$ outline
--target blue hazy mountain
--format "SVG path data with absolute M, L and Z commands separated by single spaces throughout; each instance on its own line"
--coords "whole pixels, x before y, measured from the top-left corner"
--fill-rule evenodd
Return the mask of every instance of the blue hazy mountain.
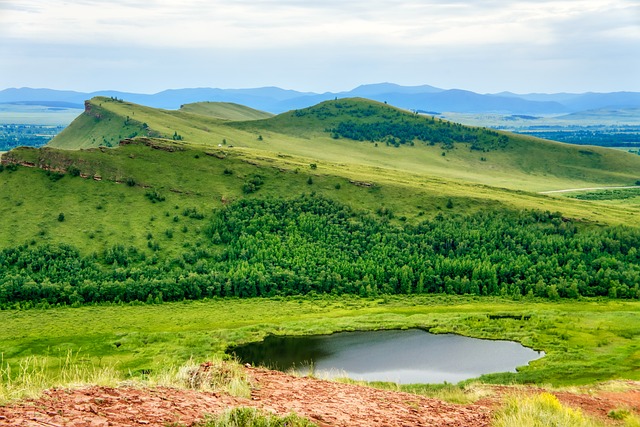
M 233 102 L 273 113 L 308 107 L 329 99 L 348 97 L 361 97 L 391 104 L 405 109 L 436 112 L 527 114 L 544 114 L 567 113 L 606 108 L 640 108 L 640 92 L 595 93 L 573 94 L 568 93 L 548 94 L 516 94 L 508 92 L 493 94 L 483 94 L 457 89 L 447 90 L 427 85 L 415 86 L 402 86 L 391 83 L 360 85 L 353 90 L 337 93 L 327 92 L 322 94 L 269 87 L 242 89 L 197 88 L 172 89 L 153 94 L 141 94 L 107 90 L 90 93 L 47 89 L 13 88 L 0 91 L 0 103 L 74 106 L 81 109 L 85 101 L 95 96 L 113 97 L 157 108 L 178 109 L 182 104 L 203 101 Z

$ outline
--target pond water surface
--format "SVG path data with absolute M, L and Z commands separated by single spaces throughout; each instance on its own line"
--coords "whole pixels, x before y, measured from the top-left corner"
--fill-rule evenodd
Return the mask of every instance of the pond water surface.
M 308 373 L 311 365 L 315 375 L 331 377 L 339 376 L 368 381 L 389 381 L 403 384 L 414 383 L 454 383 L 488 373 L 503 372 L 516 372 L 515 368 L 543 356 L 543 353 L 529 349 L 516 342 L 475 339 L 451 334 L 431 334 L 420 329 L 378 331 L 346 332 L 329 335 L 298 337 L 269 336 L 264 341 L 236 347 L 233 351 L 243 363 L 265 366 L 283 371 L 294 369 L 304 374 Z

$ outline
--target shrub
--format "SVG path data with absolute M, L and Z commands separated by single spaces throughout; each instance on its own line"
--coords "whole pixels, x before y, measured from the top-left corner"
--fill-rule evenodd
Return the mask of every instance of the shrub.
M 264 182 L 263 178 L 259 175 L 253 175 L 248 178 L 242 186 L 242 190 L 245 194 L 249 194 L 258 191 Z
M 203 391 L 223 392 L 232 396 L 249 398 L 251 395 L 251 386 L 250 379 L 242 366 L 238 362 L 214 358 L 213 360 L 199 364 L 190 359 L 184 366 L 173 368 L 166 372 L 160 381 L 160 385 L 164 385 L 181 387 Z
M 64 174 L 58 172 L 48 171 L 47 170 L 46 174 L 50 179 L 51 181 L 55 182 L 59 180 L 64 177 Z
M 145 197 L 147 197 L 152 203 L 161 202 L 165 201 L 167 199 L 159 193 L 158 194 L 157 190 L 153 190 L 145 193 Z
M 202 427 L 312 427 L 318 425 L 293 413 L 283 417 L 262 412 L 258 409 L 245 407 L 238 407 L 229 410 L 215 417 L 208 418 L 203 422 Z
M 185 208 L 182 213 L 183 216 L 193 219 L 201 220 L 204 219 L 205 215 L 197 210 L 198 209 L 191 207 L 193 208 Z

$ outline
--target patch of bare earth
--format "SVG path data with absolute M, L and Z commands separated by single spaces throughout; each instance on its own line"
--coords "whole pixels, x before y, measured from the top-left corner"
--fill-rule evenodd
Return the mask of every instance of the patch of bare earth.
M 283 415 L 293 412 L 310 419 L 321 426 L 490 426 L 491 413 L 499 404 L 499 396 L 508 393 L 508 388 L 499 388 L 495 397 L 470 405 L 457 405 L 419 396 L 309 378 L 299 378 L 275 371 L 256 368 L 246 368 L 254 386 L 251 398 L 239 398 L 217 393 L 167 388 L 97 387 L 69 390 L 57 389 L 49 390 L 39 399 L 21 402 L 0 408 L 0 426 L 96 427 L 111 426 L 139 426 L 143 425 L 164 427 L 172 423 L 189 426 L 203 419 L 206 414 L 216 414 L 235 406 L 250 406 Z M 639 408 L 640 387 L 623 392 L 581 397 L 584 401 L 560 394 L 561 400 L 576 406 L 597 407 L 601 414 L 624 405 Z M 597 399 L 597 406 L 592 399 Z
M 582 409 L 586 413 L 604 419 L 611 410 L 618 409 L 628 409 L 640 415 L 640 382 L 626 382 L 628 388 L 624 391 L 598 391 L 590 393 L 577 393 L 561 392 L 555 393 L 559 400 L 564 404 Z
M 633 381 L 617 382 L 617 384 L 621 391 L 609 391 L 605 388 L 597 387 L 593 389 L 586 387 L 581 387 L 573 391 L 546 390 L 532 385 L 528 387 L 492 386 L 493 396 L 477 401 L 478 405 L 497 408 L 504 397 L 510 395 L 527 395 L 545 392 L 555 395 L 562 404 L 574 408 L 579 409 L 586 414 L 604 421 L 611 421 L 608 415 L 610 411 L 617 409 L 625 409 L 640 415 L 640 382 Z

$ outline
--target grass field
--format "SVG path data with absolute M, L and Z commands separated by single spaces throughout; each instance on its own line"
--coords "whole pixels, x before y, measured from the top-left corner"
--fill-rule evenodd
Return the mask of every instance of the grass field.
M 401 328 L 420 328 L 438 333 L 450 332 L 480 338 L 514 340 L 532 348 L 545 351 L 547 356 L 519 369 L 519 374 L 494 374 L 481 377 L 485 381 L 502 383 L 519 382 L 547 383 L 557 385 L 580 384 L 619 378 L 640 379 L 640 348 L 638 344 L 640 317 L 640 303 L 615 301 L 553 302 L 442 296 L 398 297 L 380 299 L 363 299 L 354 297 L 227 300 L 214 300 L 154 305 L 92 307 L 0 312 L 0 320 L 4 326 L 0 332 L 0 344 L 5 362 L 15 366 L 27 357 L 46 357 L 54 370 L 72 351 L 80 362 L 88 365 L 112 366 L 124 376 L 137 376 L 192 359 L 204 360 L 225 350 L 229 346 L 263 339 L 267 334 L 288 335 L 325 334 L 339 331 Z
M 500 208 L 560 211 L 566 216 L 590 222 L 634 225 L 640 206 L 576 200 L 561 196 L 548 196 L 407 173 L 373 166 L 319 163 L 313 169 L 307 158 L 237 148 L 215 149 L 192 148 L 180 142 L 168 144 L 183 151 L 169 152 L 135 144 L 114 149 L 70 151 L 23 149 L 6 154 L 34 163 L 40 163 L 55 167 L 76 165 L 90 177 L 99 176 L 101 181 L 66 175 L 62 177 L 34 168 L 19 167 L 15 172 L 6 170 L 0 174 L 0 215 L 7 226 L 0 228 L 0 247 L 61 242 L 72 244 L 85 252 L 101 251 L 116 243 L 145 247 L 149 232 L 159 240 L 160 244 L 170 255 L 171 249 L 198 238 L 204 222 L 181 216 L 184 209 L 193 208 L 207 214 L 229 202 L 243 198 L 295 197 L 313 192 L 348 205 L 357 210 L 375 211 L 383 206 L 412 223 L 445 211 L 448 200 L 452 200 L 456 214 Z M 258 192 L 246 195 L 242 190 L 243 183 L 254 174 L 262 175 L 265 183 Z M 153 190 L 167 199 L 154 204 L 144 195 Z M 66 217 L 63 222 L 56 220 L 61 212 Z M 164 235 L 169 228 L 174 235 L 170 238 Z M 358 183 L 372 183 L 372 188 Z M 311 176 L 313 185 L 307 183 Z
M 457 214 L 499 208 L 561 211 L 565 216 L 587 222 L 635 225 L 640 208 L 639 204 L 573 200 L 562 195 L 543 196 L 534 192 L 557 189 L 634 184 L 640 167 L 640 157 L 616 150 L 576 147 L 512 135 L 506 148 L 479 152 L 457 143 L 451 150 L 425 144 L 391 146 L 331 137 L 326 131 L 321 106 L 301 118 L 292 112 L 269 119 L 235 122 L 214 117 L 259 117 L 262 113 L 233 104 L 205 103 L 185 105 L 183 111 L 160 110 L 98 97 L 90 102 L 90 108 L 50 144 L 54 147 L 75 149 L 15 150 L 5 155 L 19 161 L 65 170 L 71 165 L 94 181 L 66 176 L 60 180 L 41 171 L 22 168 L 16 172 L 0 174 L 0 213 L 9 226 L 0 229 L 0 247 L 25 243 L 68 242 L 86 251 L 100 251 L 116 242 L 145 247 L 147 235 L 161 236 L 171 229 L 174 237 L 160 242 L 164 248 L 179 246 L 193 238 L 200 224 L 188 219 L 173 220 L 186 207 L 207 212 L 244 197 L 291 197 L 314 192 L 359 210 L 375 211 L 383 207 L 412 223 L 439 214 L 451 199 Z M 117 148 L 80 149 L 101 144 L 118 145 L 120 140 L 136 133 L 149 133 L 170 139 L 151 139 L 150 147 L 141 142 Z M 378 104 L 356 99 L 352 105 L 398 118 L 416 120 L 412 115 Z M 264 177 L 265 183 L 258 193 L 247 195 L 241 189 L 246 179 L 255 173 Z M 153 205 L 144 196 L 151 189 L 163 194 L 167 201 Z M 65 215 L 65 222 L 55 220 L 61 212 Z M 375 122 L 375 116 L 368 116 L 369 122 Z
M 215 147 L 222 143 L 251 152 L 255 155 L 273 155 L 279 153 L 306 159 L 307 163 L 325 163 L 333 168 L 337 165 L 357 171 L 359 167 L 377 168 L 397 174 L 409 174 L 423 177 L 466 182 L 525 191 L 539 191 L 611 185 L 632 185 L 639 177 L 640 157 L 615 150 L 608 150 L 595 147 L 580 147 L 509 134 L 504 134 L 509 141 L 505 147 L 484 152 L 470 149 L 467 144 L 455 144 L 453 148 L 443 149 L 440 144 L 431 145 L 419 142 L 415 146 L 403 145 L 396 147 L 384 144 L 333 138 L 326 130 L 339 122 L 367 120 L 363 123 L 384 123 L 390 117 L 394 120 L 427 120 L 385 105 L 363 100 L 339 101 L 352 108 L 337 108 L 331 101 L 302 111 L 286 113 L 269 119 L 240 122 L 225 120 L 187 112 L 188 109 L 205 110 L 216 107 L 217 115 L 234 115 L 234 108 L 223 114 L 220 105 L 192 104 L 179 111 L 160 110 L 103 98 L 95 98 L 91 102 L 89 111 L 82 115 L 49 144 L 52 148 L 77 149 L 106 145 L 116 146 L 121 139 L 134 135 L 162 136 L 170 139 L 175 136 L 192 145 Z M 470 128 L 466 131 L 473 134 L 478 129 Z M 362 114 L 374 114 L 362 118 Z
M 453 215 L 507 208 L 558 211 L 581 226 L 620 225 L 637 226 L 640 205 L 632 200 L 577 200 L 561 195 L 540 195 L 541 190 L 631 185 L 640 178 L 640 157 L 617 150 L 579 147 L 505 134 L 496 134 L 506 145 L 481 151 L 457 142 L 449 147 L 418 141 L 397 146 L 332 136 L 326 129 L 335 125 L 320 117 L 336 105 L 300 113 L 242 122 L 236 120 L 261 117 L 259 112 L 221 105 L 190 105 L 179 111 L 159 110 L 103 98 L 93 99 L 88 110 L 44 149 L 16 149 L 4 155 L 4 159 L 27 166 L 4 167 L 0 175 L 0 248 L 68 242 L 85 254 L 98 253 L 117 243 L 134 246 L 151 255 L 147 247 L 151 235 L 161 248 L 155 255 L 168 258 L 192 244 L 204 243 L 205 221 L 182 214 L 189 209 L 207 215 L 229 203 L 246 198 L 291 198 L 312 193 L 347 205 L 357 212 L 393 211 L 393 223 L 416 223 L 444 212 Z M 483 376 L 484 381 L 549 383 L 556 385 L 589 383 L 617 378 L 640 379 L 640 302 L 596 300 L 549 302 L 538 300 L 436 296 L 372 298 L 316 297 L 281 299 L 214 300 L 154 305 L 113 305 L 19 311 L 0 311 L 0 347 L 4 363 L 15 369 L 29 357 L 45 358 L 50 369 L 57 370 L 71 353 L 75 363 L 89 367 L 111 366 L 123 377 L 138 377 L 193 359 L 200 361 L 221 353 L 229 346 L 261 339 L 268 334 L 320 334 L 346 330 L 418 327 L 438 333 L 450 332 L 481 338 L 514 340 L 547 354 L 516 374 L 499 374 Z M 351 106 L 381 113 L 400 121 L 417 119 L 388 107 L 356 99 Z M 242 190 L 245 184 L 257 174 L 265 183 L 253 193 Z M 133 142 L 115 148 L 122 139 L 134 137 Z M 463 130 L 473 136 L 480 130 Z

